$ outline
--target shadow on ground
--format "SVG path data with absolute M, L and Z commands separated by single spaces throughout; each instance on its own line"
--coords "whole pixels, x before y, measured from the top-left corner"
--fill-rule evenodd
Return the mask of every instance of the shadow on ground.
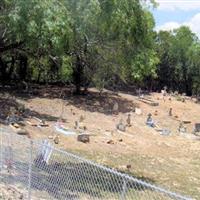
M 41 194 L 48 193 L 48 195 L 56 199 L 78 199 L 80 198 L 87 199 L 88 197 L 93 199 L 97 198 L 106 199 L 119 199 L 126 195 L 132 199 L 135 195 L 139 197 L 143 195 L 143 192 L 151 192 L 151 189 L 142 184 L 137 182 L 122 175 L 112 173 L 110 170 L 106 170 L 95 165 L 86 162 L 82 162 L 76 159 L 70 158 L 65 163 L 53 162 L 47 165 L 47 164 L 36 159 L 32 165 L 31 188 L 32 194 L 36 193 L 39 197 L 41 192 Z M 19 185 L 19 183 L 26 187 L 28 183 L 28 173 L 29 167 L 28 163 L 23 162 L 15 161 L 13 173 L 13 178 L 9 175 L 3 175 L 3 180 L 9 180 L 11 185 Z M 150 180 L 152 184 L 155 181 Z M 143 180 L 147 180 L 145 176 Z
M 0 123 L 3 124 L 8 124 L 7 119 L 12 116 L 16 121 L 16 122 L 25 120 L 23 119 L 25 118 L 32 117 L 36 117 L 43 120 L 48 121 L 54 121 L 58 120 L 58 118 L 53 116 L 41 113 L 36 112 L 36 111 L 25 108 L 24 105 L 17 102 L 16 97 L 12 96 L 13 97 L 7 96 L 3 96 L 1 97 L 0 98 Z
M 73 88 L 66 87 L 50 86 L 37 86 L 30 91 L 28 92 L 16 90 L 7 90 L 8 93 L 12 93 L 13 96 L 18 99 L 29 100 L 37 97 L 41 98 L 56 99 L 64 99 L 66 105 L 72 105 L 76 107 L 85 111 L 96 112 L 102 113 L 108 115 L 120 113 L 127 113 L 133 111 L 137 105 L 137 104 L 132 101 L 130 101 L 117 95 L 117 93 L 109 92 L 105 92 L 101 95 L 99 95 L 99 92 L 95 91 L 91 91 L 84 95 L 73 95 Z M 118 112 L 113 111 L 113 107 L 117 104 L 118 106 Z

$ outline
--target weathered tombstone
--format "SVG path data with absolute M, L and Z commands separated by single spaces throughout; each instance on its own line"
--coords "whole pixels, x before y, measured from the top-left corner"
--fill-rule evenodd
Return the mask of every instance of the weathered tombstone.
M 77 129 L 79 128 L 79 122 L 77 121 L 75 121 L 75 125 L 74 128 Z
M 152 114 L 150 113 L 149 113 L 146 121 L 146 125 L 150 126 L 151 127 L 155 127 L 155 124 L 152 118 Z
M 119 106 L 117 102 L 115 102 L 113 106 L 113 112 L 117 114 L 118 114 L 119 110 Z
M 200 123 L 195 123 L 194 133 L 195 132 L 200 132 Z
M 167 97 L 167 86 L 166 86 L 162 89 L 164 90 L 161 90 L 162 96 L 163 94 L 163 100 L 166 95 Z
M 127 125 L 129 128 L 131 125 L 131 114 L 129 112 L 128 116 L 127 121 L 126 119 Z
M 44 140 L 42 143 L 40 151 L 35 160 L 34 159 L 35 164 L 37 167 L 41 167 L 47 164 L 48 164 L 50 158 L 53 151 L 53 147 L 49 141 L 48 140 Z
M 184 127 L 182 120 L 179 125 L 178 131 L 180 132 L 178 133 L 186 133 L 186 127 Z
M 141 88 L 139 88 L 138 93 L 139 99 L 141 96 L 142 92 Z
M 127 131 L 126 130 L 126 127 L 123 123 L 122 118 L 120 121 L 116 126 L 117 129 L 123 132 Z
M 177 92 L 176 90 L 174 93 L 175 96 L 178 96 L 179 94 L 178 90 Z
M 85 134 L 82 134 L 77 136 L 77 141 L 85 143 L 89 143 L 90 141 L 89 135 Z
M 56 135 L 53 140 L 55 144 L 59 144 L 60 139 L 58 135 Z
M 79 119 L 79 122 L 83 122 L 84 120 L 85 119 L 83 115 L 81 115 Z
M 135 108 L 135 112 L 137 115 L 141 115 L 142 114 L 142 110 L 139 108 Z
M 169 111 L 169 116 L 172 116 L 172 108 L 170 108 Z
M 171 131 L 167 129 L 163 129 L 160 134 L 166 136 L 170 135 Z

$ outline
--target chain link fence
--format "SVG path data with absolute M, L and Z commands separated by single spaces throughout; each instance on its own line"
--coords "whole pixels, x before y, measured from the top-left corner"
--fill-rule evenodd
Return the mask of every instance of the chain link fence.
M 164 189 L 127 175 L 97 164 L 70 153 L 55 148 L 47 141 L 34 141 L 22 136 L 19 136 L 1 128 L 0 133 L 0 172 L 1 182 L 6 186 L 10 187 L 14 186 L 23 192 L 24 199 L 49 199 L 69 200 L 79 199 L 83 200 L 90 199 L 101 199 L 112 200 L 116 199 L 125 200 L 168 200 L 173 199 L 184 200 L 188 200 L 192 198 L 182 196 L 176 193 L 171 192 Z

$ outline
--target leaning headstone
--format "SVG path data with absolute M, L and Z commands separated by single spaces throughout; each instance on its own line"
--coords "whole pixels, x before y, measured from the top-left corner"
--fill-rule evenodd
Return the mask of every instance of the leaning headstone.
M 41 147 L 39 151 L 39 153 L 36 158 L 35 161 L 36 166 L 42 166 L 42 163 L 48 164 L 49 161 L 52 153 L 53 151 L 53 147 L 49 141 L 48 140 L 44 140 L 42 143 Z

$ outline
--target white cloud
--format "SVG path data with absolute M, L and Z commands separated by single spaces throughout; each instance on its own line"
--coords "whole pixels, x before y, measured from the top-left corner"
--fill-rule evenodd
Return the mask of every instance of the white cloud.
M 200 39 L 200 25 L 199 27 L 200 21 L 200 13 L 199 13 L 194 16 L 188 21 L 186 21 L 182 23 L 178 23 L 174 21 L 170 22 L 166 22 L 166 23 L 162 25 L 157 27 L 156 29 L 157 31 L 162 30 L 168 30 L 166 31 L 172 30 L 184 25 L 190 27 L 191 31 L 197 34 Z
M 179 28 L 179 27 L 182 25 L 176 22 L 168 22 L 156 28 L 159 32 L 159 30 L 164 30 L 168 31 Z
M 157 0 L 155 1 L 159 4 L 158 9 L 161 10 L 166 10 L 164 11 L 168 10 L 172 11 L 179 10 L 189 11 L 190 10 L 195 10 L 200 9 L 200 0 Z

